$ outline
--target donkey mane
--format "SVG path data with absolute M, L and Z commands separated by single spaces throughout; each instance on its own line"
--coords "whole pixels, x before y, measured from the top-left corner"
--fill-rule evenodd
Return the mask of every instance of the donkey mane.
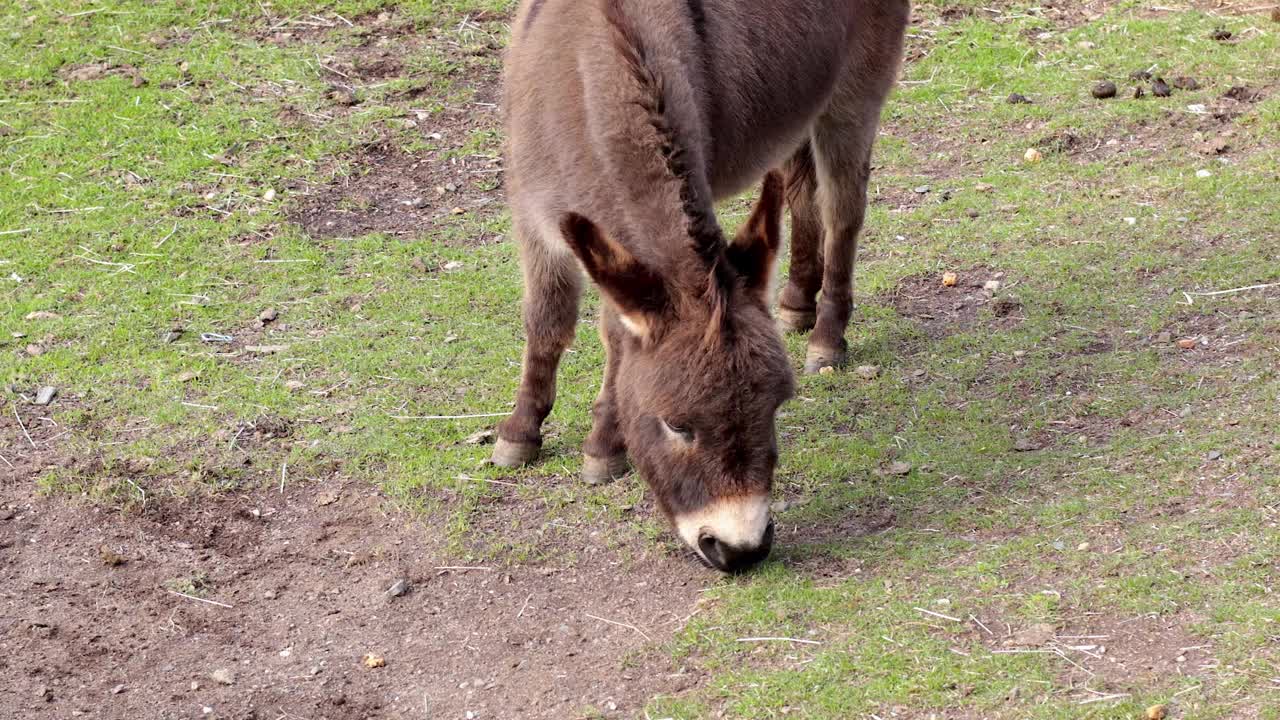
M 623 0 L 599 0 L 612 33 L 613 46 L 640 92 L 631 103 L 642 111 L 649 126 L 655 134 L 652 149 L 665 163 L 666 180 L 676 186 L 689 247 L 708 270 L 703 299 L 710 308 L 709 322 L 703 340 L 708 346 L 723 341 L 733 334 L 727 305 L 728 297 L 738 278 L 724 258 L 725 243 L 723 232 L 711 213 L 706 212 L 706 199 L 699 196 L 691 180 L 694 171 L 686 147 L 668 117 L 664 79 L 659 69 L 650 61 L 646 43 L 623 9 Z M 690 2 L 692 18 L 700 40 L 705 40 L 701 2 Z

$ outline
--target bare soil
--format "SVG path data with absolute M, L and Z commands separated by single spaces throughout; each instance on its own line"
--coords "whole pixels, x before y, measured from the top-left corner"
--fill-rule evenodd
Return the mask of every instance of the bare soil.
M 1 454 L 14 467 L 0 466 L 0 653 L 0 717 L 332 718 L 435 717 L 521 718 L 579 717 L 591 707 L 603 717 L 632 717 L 653 694 L 680 691 L 701 679 L 653 649 L 671 638 L 697 610 L 698 592 L 718 579 L 687 559 L 659 551 L 604 547 L 600 536 L 584 530 L 556 534 L 564 562 L 470 565 L 451 555 L 431 519 L 399 513 L 367 483 L 332 479 L 300 486 L 158 501 L 151 498 L 140 511 L 125 512 L 37 493 L 35 479 L 42 468 L 70 461 L 43 409 L 28 406 L 18 411 L 33 441 L 29 443 L 12 413 L 0 420 Z M 485 508 L 491 523 L 503 526 L 504 505 Z M 401 579 L 409 586 L 399 597 L 388 591 Z M 366 667 L 370 653 L 386 665 Z

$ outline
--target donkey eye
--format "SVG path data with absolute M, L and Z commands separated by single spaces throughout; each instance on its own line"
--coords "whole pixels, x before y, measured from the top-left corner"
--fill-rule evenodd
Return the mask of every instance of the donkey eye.
M 669 434 L 676 436 L 684 442 L 688 443 L 692 443 L 694 439 L 694 432 L 690 427 L 678 423 L 674 423 L 663 420 L 662 424 Z

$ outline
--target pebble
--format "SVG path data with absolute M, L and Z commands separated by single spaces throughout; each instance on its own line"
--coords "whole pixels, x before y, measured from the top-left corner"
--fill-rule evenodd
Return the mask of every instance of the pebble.
M 406 594 L 409 590 L 410 587 L 408 578 L 398 578 L 387 591 L 386 594 L 392 597 L 400 597 Z
M 45 406 L 49 405 L 57 393 L 57 388 L 50 386 L 45 386 L 40 388 L 33 403 L 39 406 Z
M 267 308 L 256 317 L 261 326 L 274 321 L 278 318 L 278 312 L 273 308 Z
M 1196 176 L 1199 178 L 1207 178 L 1212 176 L 1212 172 L 1206 169 L 1201 169 L 1196 172 Z
M 926 185 L 922 186 L 914 187 L 913 191 L 917 194 L 926 194 L 930 191 L 930 187 Z
M 372 653 L 368 653 L 363 658 L 362 662 L 367 668 L 372 669 L 385 667 L 386 663 L 384 658 Z
M 1183 338 L 1176 341 L 1179 348 L 1186 350 L 1194 349 L 1197 344 L 1197 338 Z
M 263 594 L 264 599 L 273 600 L 278 596 L 274 590 L 268 589 Z
M 1016 441 L 1013 449 L 1018 452 L 1030 452 L 1037 451 L 1042 449 L 1042 445 L 1031 439 L 1027 438 L 1023 438 Z
M 448 261 L 442 266 L 445 271 L 452 271 L 460 269 L 463 267 L 463 263 L 459 261 Z
M 305 387 L 305 383 L 297 380 L 290 380 L 285 383 L 285 388 L 291 391 L 296 391 L 301 389 Z
M 220 684 L 229 686 L 235 683 L 235 678 L 233 674 L 229 669 L 221 668 L 214 671 L 210 676 L 212 680 Z
M 1145 717 L 1149 720 L 1164 720 L 1167 715 L 1167 710 L 1165 705 L 1160 704 L 1151 706 L 1146 709 Z
M 125 684 L 118 684 L 111 689 L 111 694 L 117 695 L 122 693 L 125 689 Z
M 263 201 L 270 202 L 274 200 L 276 196 L 276 191 L 272 188 L 268 188 L 263 195 Z
M 1096 83 L 1091 89 L 1091 93 L 1094 98 L 1101 99 L 1106 99 L 1114 97 L 1117 93 L 1117 87 L 1114 82 L 1108 80 Z
M 953 287 L 957 285 L 958 281 L 958 275 L 954 272 L 944 272 L 941 283 L 945 287 Z
M 886 474 L 902 476 L 909 474 L 913 467 L 911 463 L 902 461 L 898 461 L 890 464 L 886 469 Z
M 836 372 L 834 366 L 825 366 L 820 368 L 818 372 L 819 375 L 831 375 Z
M 1211 450 L 1207 455 L 1207 459 L 1211 461 L 1215 461 L 1221 459 L 1222 455 L 1221 451 L 1217 450 Z
M 855 373 L 860 377 L 868 380 L 875 379 L 880 373 L 880 367 L 873 365 L 863 365 L 856 368 Z
M 1041 152 L 1034 148 L 1028 148 L 1024 154 L 1024 160 L 1029 163 L 1036 163 L 1041 161 L 1043 157 Z
M 1077 547 L 1077 551 L 1082 552 L 1086 552 L 1090 550 L 1091 546 L 1089 542 L 1081 542 Z
M 1002 283 L 998 280 L 990 280 L 984 283 L 984 289 L 989 291 L 994 292 L 998 291 L 1001 287 Z
M 56 320 L 61 318 L 61 316 L 55 313 L 48 311 L 34 311 L 25 315 L 25 320 L 29 321 L 44 320 Z

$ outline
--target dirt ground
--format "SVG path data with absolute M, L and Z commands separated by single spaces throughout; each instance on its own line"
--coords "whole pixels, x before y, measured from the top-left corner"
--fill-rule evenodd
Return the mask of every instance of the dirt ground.
M 125 514 L 67 500 L 36 497 L 33 485 L 10 474 L 0 489 L 0 672 L 0 705 L 7 717 L 201 718 L 355 718 L 388 717 L 525 718 L 577 717 L 593 708 L 603 717 L 633 716 L 654 693 L 679 691 L 700 679 L 649 648 L 669 638 L 697 608 L 699 589 L 716 579 L 691 561 L 630 553 L 620 576 L 621 555 L 593 544 L 597 536 L 582 532 L 575 565 L 461 566 L 442 550 L 429 523 L 393 511 L 368 483 L 334 480 L 280 492 L 275 489 L 171 503 Z M 56 428 L 26 409 L 22 419 L 38 448 L 5 447 L 4 457 L 23 459 L 19 471 L 57 458 Z M 12 415 L 0 436 L 26 441 Z M 367 667 L 369 654 L 386 665 Z
M 301 485 L 157 503 L 153 498 L 124 513 L 71 499 L 40 496 L 32 478 L 48 467 L 76 467 L 93 460 L 73 457 L 65 446 L 66 436 L 45 407 L 15 407 L 0 418 L 1 454 L 9 465 L 0 468 L 0 671 L 0 714 L 9 717 L 201 718 L 356 718 L 389 717 L 538 718 L 634 716 L 654 693 L 675 692 L 698 683 L 699 677 L 651 649 L 668 640 L 698 608 L 698 591 L 718 579 L 689 559 L 624 547 L 609 550 L 598 532 L 558 533 L 565 563 L 469 566 L 451 556 L 430 518 L 396 512 L 370 484 L 336 477 Z M 491 508 L 492 514 L 529 513 L 516 502 Z

